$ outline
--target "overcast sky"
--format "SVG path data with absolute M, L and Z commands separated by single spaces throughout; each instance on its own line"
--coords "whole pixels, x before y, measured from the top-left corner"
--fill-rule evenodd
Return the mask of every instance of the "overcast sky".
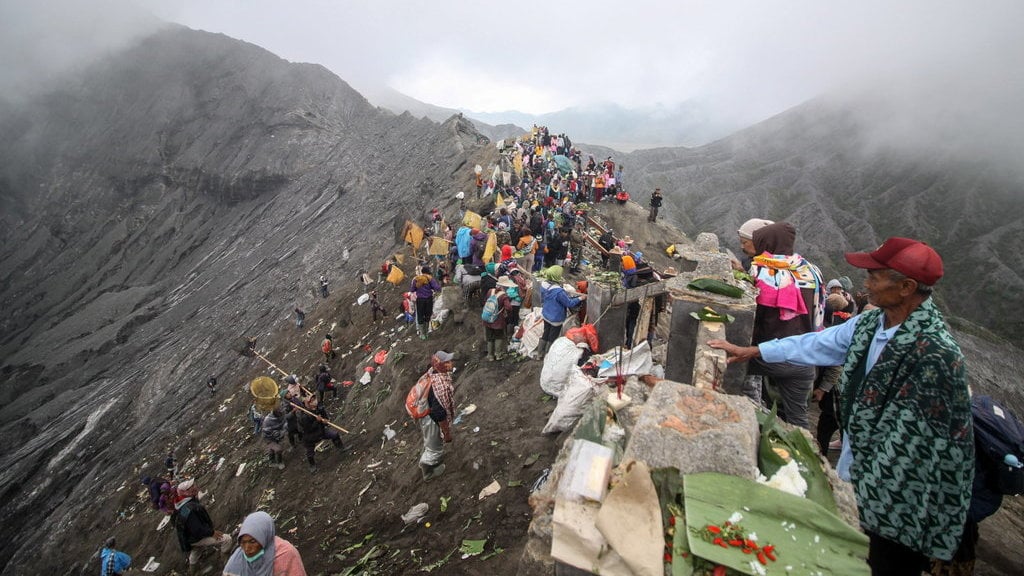
M 1019 69 L 1024 61 L 1024 0 L 967 2 L 937 0 L 832 2 L 817 0 L 674 1 L 670 0 L 597 0 L 530 3 L 469 0 L 399 1 L 373 0 L 136 0 L 164 19 L 250 41 L 290 60 L 321 63 L 358 88 L 379 82 L 431 104 L 482 112 L 509 110 L 538 113 L 607 100 L 630 108 L 655 103 L 672 104 L 694 99 L 751 116 L 767 116 L 837 87 L 910 75 L 964 77 L 968 82 L 979 70 Z
M 992 145 L 1004 152 L 1024 142 L 1024 0 L 984 0 L 979 2 L 927 0 L 833 2 L 817 0 L 629 0 L 564 0 L 538 3 L 449 0 L 0 0 L 0 96 L 21 90 L 53 71 L 102 50 L 109 50 L 153 29 L 152 13 L 162 19 L 252 42 L 290 61 L 320 63 L 363 92 L 380 83 L 428 103 L 473 112 L 520 111 L 534 114 L 590 104 L 614 103 L 628 108 L 694 102 L 713 117 L 733 119 L 735 126 L 758 121 L 821 94 L 870 93 L 895 102 L 909 132 L 942 119 L 957 121 L 938 138 L 962 133 L 964 123 L 976 142 L 1000 135 L 1013 144 Z

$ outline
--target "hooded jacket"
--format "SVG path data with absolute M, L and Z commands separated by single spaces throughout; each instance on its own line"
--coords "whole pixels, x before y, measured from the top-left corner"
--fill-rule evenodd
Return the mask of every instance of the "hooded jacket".
M 821 288 L 820 284 L 815 288 L 801 288 L 800 293 L 807 311 L 788 320 L 782 320 L 778 309 L 758 303 L 756 310 L 752 339 L 754 345 L 776 338 L 781 338 L 813 331 L 821 327 L 815 325 L 815 310 L 820 306 L 815 297 Z M 778 222 L 760 228 L 754 231 L 752 240 L 757 254 L 773 256 L 791 256 L 795 254 L 794 246 L 796 237 L 796 228 L 788 222 Z M 757 278 L 763 269 L 755 262 L 751 267 L 751 276 Z M 808 263 L 812 268 L 817 269 Z

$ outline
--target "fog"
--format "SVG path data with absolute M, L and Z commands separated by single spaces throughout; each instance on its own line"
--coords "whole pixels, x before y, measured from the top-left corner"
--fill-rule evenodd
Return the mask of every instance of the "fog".
M 825 93 L 835 97 L 870 96 L 886 129 L 877 136 L 971 142 L 1001 149 L 1018 145 L 1024 130 L 1019 102 L 1024 101 L 1023 36 L 1024 1 L 1000 0 L 975 3 L 927 0 L 849 3 L 747 0 L 727 2 L 574 0 L 536 5 L 468 0 L 418 1 L 226 0 L 106 0 L 96 2 L 4 0 L 0 4 L 0 94 L 22 89 L 152 30 L 156 23 L 143 13 L 198 29 L 221 33 L 257 44 L 289 60 L 323 64 L 358 89 L 371 93 L 384 85 L 428 103 L 473 112 L 516 110 L 533 114 L 610 102 L 629 108 L 697 102 L 710 116 L 748 125 Z

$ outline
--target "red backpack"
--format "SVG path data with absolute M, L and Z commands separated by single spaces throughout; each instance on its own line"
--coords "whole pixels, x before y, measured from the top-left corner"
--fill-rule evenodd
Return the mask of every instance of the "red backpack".
M 413 419 L 418 420 L 428 415 L 430 411 L 429 407 L 428 398 L 432 382 L 430 376 L 432 372 L 429 371 L 420 377 L 416 383 L 408 392 L 405 402 L 405 407 L 407 412 Z

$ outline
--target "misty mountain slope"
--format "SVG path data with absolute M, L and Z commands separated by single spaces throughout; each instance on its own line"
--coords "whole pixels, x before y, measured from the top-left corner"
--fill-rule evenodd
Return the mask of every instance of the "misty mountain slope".
M 698 148 L 639 151 L 621 158 L 632 177 L 630 188 L 638 200 L 644 203 L 655 185 L 666 191 L 666 211 L 688 234 L 706 230 L 718 233 L 735 252 L 735 229 L 749 217 L 791 220 L 798 228 L 797 250 L 821 266 L 827 275 L 848 274 L 856 280 L 862 277 L 842 260 L 842 252 L 870 249 L 889 236 L 910 236 L 930 242 L 943 256 L 947 274 L 939 285 L 939 297 L 952 315 L 964 317 L 1020 344 L 1024 335 L 1024 324 L 1018 311 L 1024 303 L 1023 256 L 1024 197 L 1019 177 L 993 163 L 966 160 L 949 150 L 904 148 L 879 137 L 877 127 L 868 124 L 859 110 L 820 98 L 724 139 Z
M 0 120 L 0 220 L 0 357 L 4 358 L 0 378 L 0 491 L 2 495 L 0 564 L 59 543 L 66 517 L 89 512 L 89 492 L 75 489 L 82 481 L 107 491 L 124 462 L 142 461 L 201 416 L 190 407 L 209 374 L 217 374 L 232 387 L 241 361 L 233 349 L 239 335 L 265 333 L 292 322 L 293 307 L 315 308 L 314 280 L 323 272 L 335 282 L 357 275 L 369 257 L 386 251 L 406 218 L 418 218 L 469 181 L 478 134 L 469 123 L 455 117 L 443 124 L 380 111 L 321 66 L 291 64 L 259 48 L 224 37 L 170 26 L 72 79 L 65 87 L 22 107 L 6 108 Z

